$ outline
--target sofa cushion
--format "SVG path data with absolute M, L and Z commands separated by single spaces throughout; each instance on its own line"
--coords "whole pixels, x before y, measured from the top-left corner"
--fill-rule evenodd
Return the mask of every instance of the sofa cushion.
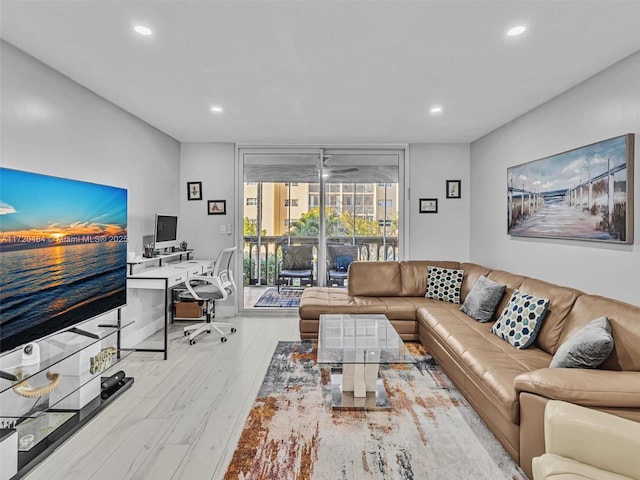
M 512 295 L 510 300 L 497 321 L 492 327 L 491 331 L 501 338 L 507 341 L 515 347 L 519 349 L 525 349 L 533 343 L 546 314 L 549 301 L 550 300 L 536 297 L 527 293 L 515 290 Z
M 463 282 L 461 292 L 461 301 L 464 301 L 478 279 L 478 278 L 483 275 L 487 278 L 492 269 L 473 263 L 460 263 L 458 268 L 464 271 Z
M 614 347 L 612 353 L 599 368 L 613 370 L 627 370 L 640 372 L 640 356 L 638 348 L 640 344 L 640 307 L 628 304 L 620 301 L 595 295 L 580 295 L 567 317 L 559 342 L 561 344 L 568 340 L 576 331 L 596 317 L 607 316 L 614 340 Z
M 427 284 L 426 297 L 458 304 L 460 303 L 460 294 L 464 272 L 462 270 L 442 268 L 434 266 L 427 266 Z
M 614 343 L 609 323 L 605 315 L 588 323 L 579 330 L 560 346 L 554 355 L 549 368 L 596 368 L 609 356 L 613 349 Z
M 519 423 L 519 410 L 518 397 L 513 385 L 514 379 L 520 374 L 548 366 L 552 356 L 535 347 L 523 350 L 516 349 L 497 336 L 491 333 L 491 324 L 478 322 L 462 312 L 453 304 L 434 301 L 432 305 L 422 307 L 417 311 L 418 320 L 427 330 L 427 334 L 453 357 L 459 359 L 465 371 L 464 377 L 473 377 L 476 384 L 481 384 L 496 409 L 512 422 Z M 465 386 L 460 384 L 461 390 Z
M 553 356 L 559 345 L 558 340 L 563 329 L 566 318 L 576 299 L 582 292 L 572 288 L 557 285 L 536 279 L 526 278 L 518 289 L 535 296 L 549 299 L 549 305 L 542 325 L 535 340 L 535 344 Z M 595 318 L 595 316 L 591 316 L 589 319 Z
M 460 263 L 453 261 L 441 261 L 435 260 L 431 261 L 413 260 L 411 261 L 404 261 L 400 262 L 402 289 L 402 296 L 409 297 L 424 297 L 427 287 L 427 269 L 428 265 L 444 268 L 458 269 Z
M 373 262 L 356 261 L 349 264 L 348 275 L 348 294 L 352 296 L 368 296 L 370 297 L 383 296 L 389 297 L 402 295 L 402 290 L 400 272 L 400 263 L 395 261 Z
M 489 279 L 506 286 L 504 295 L 502 300 L 498 306 L 494 319 L 497 320 L 497 319 L 510 299 L 514 290 L 518 288 L 527 277 L 500 270 L 492 270 L 486 275 Z
M 490 280 L 482 274 L 478 279 L 469 293 L 460 309 L 473 318 L 481 322 L 488 322 L 492 319 L 496 309 L 503 297 L 506 286 Z

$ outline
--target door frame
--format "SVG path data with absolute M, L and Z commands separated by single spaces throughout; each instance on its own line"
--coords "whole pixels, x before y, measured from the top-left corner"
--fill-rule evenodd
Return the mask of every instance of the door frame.
M 398 231 L 398 256 L 401 261 L 408 250 L 409 226 L 407 222 L 409 215 L 407 209 L 410 193 L 407 187 L 406 179 L 409 163 L 409 144 L 382 144 L 346 145 L 342 144 L 312 145 L 277 145 L 255 144 L 235 144 L 235 151 L 235 207 L 236 217 L 235 221 L 237 238 L 235 243 L 238 248 L 239 255 L 235 259 L 235 271 L 239 272 L 236 282 L 239 291 L 236 295 L 238 312 L 258 312 L 252 308 L 244 308 L 244 271 L 243 267 L 244 237 L 244 171 L 243 154 L 247 152 L 253 153 L 314 154 L 319 155 L 320 181 L 320 206 L 324 205 L 324 181 L 322 181 L 323 167 L 322 158 L 326 149 L 334 153 L 369 153 L 373 154 L 385 151 L 397 151 L 400 157 L 398 161 L 398 220 L 400 227 Z M 326 274 L 326 253 L 324 248 L 318 248 L 318 264 L 317 273 L 319 284 Z M 324 209 L 320 207 L 320 227 L 318 245 L 325 241 L 325 214 Z M 265 314 L 270 311 L 265 309 Z

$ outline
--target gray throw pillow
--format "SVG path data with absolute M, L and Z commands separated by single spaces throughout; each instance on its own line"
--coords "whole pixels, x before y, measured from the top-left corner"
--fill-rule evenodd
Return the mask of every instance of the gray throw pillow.
M 553 357 L 550 368 L 595 368 L 605 361 L 612 351 L 614 347 L 614 342 L 607 317 L 603 316 L 592 321 L 585 325 L 560 346 Z
M 478 279 L 467 296 L 460 310 L 482 323 L 489 322 L 492 318 L 504 294 L 506 286 L 493 281 L 482 275 Z

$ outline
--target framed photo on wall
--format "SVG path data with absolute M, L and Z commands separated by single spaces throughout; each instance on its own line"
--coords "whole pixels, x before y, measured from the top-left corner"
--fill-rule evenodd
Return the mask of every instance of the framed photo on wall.
M 437 213 L 438 209 L 438 198 L 420 198 L 419 201 L 419 213 Z
M 458 199 L 461 198 L 461 180 L 446 180 L 446 198 L 454 198 Z
M 187 182 L 187 196 L 189 201 L 194 200 L 202 200 L 202 182 Z
M 208 215 L 226 215 L 226 200 L 208 200 Z

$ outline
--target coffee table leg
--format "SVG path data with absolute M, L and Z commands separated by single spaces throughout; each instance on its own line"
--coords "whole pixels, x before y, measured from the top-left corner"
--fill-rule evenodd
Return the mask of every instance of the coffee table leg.
M 354 391 L 355 375 L 355 364 L 344 364 L 342 368 L 342 391 Z
M 366 387 L 365 370 L 365 364 L 355 364 L 354 366 L 355 370 L 354 375 L 354 385 L 353 387 L 354 397 L 359 398 L 366 397 L 366 393 L 367 389 Z
M 364 372 L 365 381 L 366 387 L 366 392 L 376 392 L 376 386 L 378 378 L 379 365 L 376 363 L 370 363 L 365 365 Z

